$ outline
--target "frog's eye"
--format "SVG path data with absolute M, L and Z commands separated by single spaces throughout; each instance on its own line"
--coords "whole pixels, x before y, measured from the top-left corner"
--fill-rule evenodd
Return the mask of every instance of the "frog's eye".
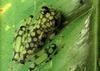
M 49 12 L 49 8 L 45 6 L 43 6 L 41 10 L 42 15 L 43 14 L 47 14 L 45 13 Z
M 33 15 L 30 15 L 31 18 L 33 18 Z

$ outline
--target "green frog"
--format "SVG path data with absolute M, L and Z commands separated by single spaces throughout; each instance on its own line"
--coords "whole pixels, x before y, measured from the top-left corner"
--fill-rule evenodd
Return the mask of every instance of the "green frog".
M 42 6 L 42 7 L 40 11 L 39 17 L 35 20 L 33 21 L 34 18 L 33 15 L 30 15 L 26 20 L 25 18 L 24 23 L 22 23 L 20 27 L 16 30 L 14 40 L 13 56 L 12 60 L 19 63 L 24 64 L 26 63 L 28 58 L 31 56 L 33 56 L 35 59 L 34 64 L 33 62 L 34 66 L 31 66 L 29 69 L 29 71 L 31 71 L 35 69 L 35 67 L 39 66 L 40 64 L 44 62 L 48 62 L 57 52 L 57 48 L 58 49 L 56 45 L 57 44 L 51 44 L 51 46 L 46 48 L 42 47 L 46 44 L 46 41 L 48 41 L 52 39 L 52 35 L 55 34 L 56 34 L 57 30 L 57 28 L 58 30 L 61 24 L 61 14 L 58 12 L 52 9 L 47 7 L 48 6 Z

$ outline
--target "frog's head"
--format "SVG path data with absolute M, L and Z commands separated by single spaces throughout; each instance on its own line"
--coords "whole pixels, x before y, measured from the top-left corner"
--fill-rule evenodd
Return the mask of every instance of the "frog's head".
M 54 24 L 55 24 L 55 27 L 59 27 L 57 26 L 61 25 L 61 13 L 57 11 L 52 8 L 50 8 L 46 6 L 42 6 L 41 11 L 40 11 L 44 18 L 48 18 L 46 19 L 48 20 Z

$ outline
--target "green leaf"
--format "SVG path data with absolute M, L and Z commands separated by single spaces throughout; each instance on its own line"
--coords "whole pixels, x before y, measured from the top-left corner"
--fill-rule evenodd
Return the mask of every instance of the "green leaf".
M 15 31 L 20 25 L 22 20 L 26 18 L 30 15 L 33 14 L 35 19 L 36 17 L 37 19 L 39 11 L 41 7 L 41 6 L 46 5 L 51 7 L 56 10 L 60 12 L 64 15 L 64 20 L 68 21 L 68 24 L 61 30 L 57 36 L 55 36 L 52 42 L 52 43 L 56 43 L 59 47 L 60 50 L 59 50 L 58 54 L 53 57 L 53 58 L 49 63 L 45 64 L 45 63 L 39 66 L 36 71 L 82 71 L 88 68 L 87 59 L 89 55 L 89 50 L 90 50 L 88 42 L 89 36 L 89 26 L 88 25 L 90 24 L 89 20 L 90 22 L 91 13 L 89 9 L 92 6 L 87 4 L 89 4 L 89 0 L 84 0 L 87 1 L 83 4 L 80 3 L 80 0 L 43 0 L 7 0 L 5 1 L 0 1 L 2 2 L 0 5 L 0 9 L 2 9 L 2 11 L 0 10 L 0 46 L 1 44 L 0 51 L 0 71 L 28 71 L 28 67 L 29 67 L 31 63 L 27 63 L 24 65 L 20 65 L 22 64 L 12 62 L 13 52 L 13 40 Z M 87 25 L 88 27 L 86 27 Z M 49 45 L 48 43 L 47 45 Z M 46 47 L 45 45 L 44 47 Z

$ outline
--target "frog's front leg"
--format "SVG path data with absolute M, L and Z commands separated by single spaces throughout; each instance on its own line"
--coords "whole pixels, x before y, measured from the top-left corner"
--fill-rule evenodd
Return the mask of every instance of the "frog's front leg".
M 49 47 L 50 48 L 45 48 L 45 51 L 48 56 L 48 60 L 47 58 L 46 63 L 50 61 L 53 57 L 55 55 L 58 53 L 58 48 L 56 44 L 52 43 Z
M 30 66 L 29 71 L 36 71 L 34 70 L 42 64 L 42 63 L 46 63 L 50 61 L 53 57 L 53 56 L 57 54 L 58 50 L 57 46 L 55 45 L 57 44 L 51 44 L 49 47 L 45 48 L 34 56 L 35 60 L 35 62 Z
M 48 42 L 51 42 L 53 38 L 57 33 L 58 32 L 54 30 L 54 31 L 51 32 L 47 34 L 48 38 L 47 39 Z

